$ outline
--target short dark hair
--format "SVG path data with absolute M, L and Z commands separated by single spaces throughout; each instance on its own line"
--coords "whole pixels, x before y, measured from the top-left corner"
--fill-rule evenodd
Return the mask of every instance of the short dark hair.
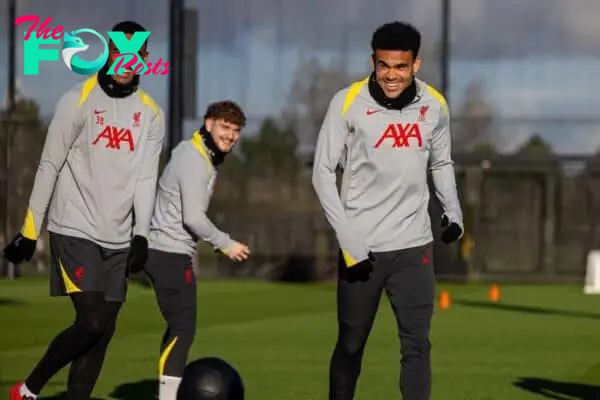
M 236 103 L 229 100 L 215 102 L 209 105 L 204 116 L 204 120 L 211 119 L 219 120 L 221 119 L 229 123 L 235 124 L 241 128 L 246 125 L 246 117 L 241 107 Z
M 373 34 L 371 42 L 371 47 L 374 54 L 376 50 L 391 50 L 412 51 L 414 57 L 416 58 L 419 54 L 421 43 L 421 33 L 413 26 L 407 23 L 396 21 L 387 23 L 378 27 Z
M 117 32 L 122 32 L 126 34 L 133 34 L 136 32 L 146 32 L 146 29 L 140 24 L 134 21 L 128 20 L 119 22 L 113 26 L 112 31 Z M 143 45 L 147 48 L 148 44 L 148 38 Z

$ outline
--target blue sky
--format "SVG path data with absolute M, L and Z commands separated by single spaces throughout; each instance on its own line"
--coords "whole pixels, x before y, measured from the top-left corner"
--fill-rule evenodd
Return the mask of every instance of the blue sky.
M 514 0 L 454 0 L 452 8 L 452 53 L 449 102 L 455 113 L 463 100 L 465 89 L 473 82 L 482 81 L 485 98 L 499 123 L 502 143 L 510 150 L 536 131 L 548 139 L 560 153 L 589 153 L 600 148 L 600 118 L 596 109 L 600 99 L 600 81 L 596 78 L 600 65 L 600 25 L 591 16 L 600 14 L 600 2 L 591 0 L 530 0 L 526 2 Z M 251 118 L 251 131 L 266 114 L 278 115 L 287 95 L 299 61 L 307 56 L 326 60 L 345 55 L 349 72 L 359 76 L 368 73 L 369 40 L 372 29 L 390 17 L 411 19 L 424 32 L 424 63 L 437 63 L 434 47 L 439 36 L 439 7 L 434 0 L 380 0 L 381 7 L 374 9 L 364 0 L 330 0 L 325 3 L 310 0 L 300 3 L 290 0 L 187 0 L 186 5 L 199 11 L 199 42 L 197 52 L 197 111 L 200 116 L 209 102 L 226 98 L 234 99 L 244 106 Z M 51 26 L 63 25 L 69 30 L 88 28 L 104 31 L 117 19 L 132 18 L 142 21 L 152 32 L 150 37 L 152 56 L 168 62 L 166 2 L 158 1 L 148 8 L 146 0 L 110 1 L 111 7 L 85 0 L 19 0 L 19 15 L 35 13 L 43 19 L 52 15 Z M 62 61 L 42 63 L 39 76 L 22 76 L 23 55 L 20 45 L 17 53 L 19 85 L 24 94 L 38 101 L 44 115 L 50 115 L 60 94 L 80 80 L 81 76 L 69 71 Z M 168 76 L 150 75 L 143 78 L 143 85 L 163 108 L 167 108 Z M 82 37 L 91 47 L 82 57 L 94 58 L 99 44 L 91 37 Z M 0 64 L 0 94 L 6 92 L 6 63 Z M 198 122 L 188 120 L 184 126 L 189 133 Z M 6 54 L 6 40 L 1 40 L 0 52 Z M 0 0 L 3 11 L 7 0 Z

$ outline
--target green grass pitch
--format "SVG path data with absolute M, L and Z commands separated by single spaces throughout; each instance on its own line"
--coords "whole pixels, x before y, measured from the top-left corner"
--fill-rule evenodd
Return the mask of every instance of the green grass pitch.
M 583 295 L 581 286 L 525 285 L 501 285 L 501 300 L 497 303 L 488 302 L 488 285 L 454 285 L 438 284 L 438 290 L 449 290 L 452 300 L 451 309 L 436 308 L 431 336 L 434 374 L 433 399 L 450 400 L 587 399 L 600 398 L 600 296 Z M 198 331 L 191 358 L 216 354 L 232 362 L 241 372 L 245 380 L 248 400 L 321 400 L 327 398 L 328 362 L 336 334 L 335 315 L 335 287 L 331 284 L 307 285 L 289 285 L 249 280 L 239 281 L 199 281 L 199 312 Z M 44 351 L 50 339 L 71 320 L 73 315 L 67 299 L 50 299 L 46 282 L 42 280 L 0 281 L 0 393 L 7 393 L 11 384 L 25 376 Z M 145 400 L 154 398 L 159 343 L 164 327 L 151 289 L 131 284 L 128 300 L 124 308 L 99 381 L 94 394 L 97 399 Z M 398 398 L 399 347 L 394 320 L 387 300 L 384 296 L 365 355 L 356 399 L 374 400 Z M 57 395 L 64 391 L 67 374 L 65 369 L 50 382 L 42 394 L 42 399 L 60 399 Z

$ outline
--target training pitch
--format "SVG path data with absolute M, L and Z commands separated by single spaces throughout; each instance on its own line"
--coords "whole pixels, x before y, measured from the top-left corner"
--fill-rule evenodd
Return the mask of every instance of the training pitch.
M 448 285 L 440 283 L 437 291 L 449 290 L 451 303 L 449 308 L 443 309 L 436 305 L 432 333 L 433 369 L 433 400 L 600 399 L 600 354 L 597 349 L 600 336 L 600 296 L 583 295 L 581 286 L 563 286 L 501 285 L 499 302 L 489 301 L 489 285 Z M 321 400 L 327 398 L 328 362 L 336 334 L 335 315 L 335 287 L 331 284 L 309 285 L 289 285 L 247 280 L 243 281 L 199 281 L 199 310 L 198 331 L 191 358 L 216 354 L 232 362 L 240 371 L 245 380 L 248 400 Z M 10 385 L 24 377 L 42 354 L 51 338 L 74 317 L 68 299 L 49 299 L 46 280 L 0 281 L 0 398 L 6 398 Z M 151 289 L 133 283 L 94 395 L 94 399 L 154 400 L 159 343 L 164 326 Z M 366 351 L 356 399 L 372 400 L 400 398 L 397 388 L 399 365 L 399 348 L 394 318 L 384 296 Z M 63 370 L 44 390 L 41 399 L 60 399 L 66 384 L 67 370 Z

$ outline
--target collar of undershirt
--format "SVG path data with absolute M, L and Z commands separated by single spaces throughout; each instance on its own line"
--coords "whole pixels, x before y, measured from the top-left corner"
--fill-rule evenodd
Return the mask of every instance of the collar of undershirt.
M 372 73 L 369 79 L 368 88 L 370 94 L 376 102 L 387 109 L 400 110 L 404 108 L 413 102 L 417 96 L 417 87 L 416 80 L 414 77 L 411 84 L 396 98 L 388 98 L 383 91 L 383 90 L 377 82 L 374 73 Z
M 226 153 L 225 153 L 218 149 L 211 135 L 208 131 L 204 125 L 200 129 L 200 134 L 204 145 L 211 159 L 213 166 L 217 167 L 223 163 Z
M 138 88 L 140 80 L 140 75 L 135 75 L 132 81 L 128 84 L 120 84 L 114 80 L 111 76 L 107 74 L 109 68 L 107 63 L 98 73 L 98 81 L 99 85 L 102 89 L 109 97 L 114 98 L 123 98 L 128 96 L 136 92 Z

